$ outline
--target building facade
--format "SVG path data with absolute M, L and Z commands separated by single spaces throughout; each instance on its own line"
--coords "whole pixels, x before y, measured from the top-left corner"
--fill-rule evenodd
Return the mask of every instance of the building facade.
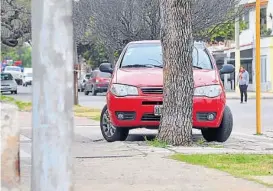
M 261 0 L 261 50 L 260 48 L 261 56 L 261 90 L 264 92 L 273 92 L 273 0 Z M 241 2 L 248 10 L 239 18 L 246 23 L 246 28 L 241 32 L 240 37 L 240 54 L 241 62 L 240 64 L 246 68 L 250 75 L 250 80 L 249 91 L 255 91 L 256 87 L 256 81 L 255 83 L 256 73 L 256 60 L 255 56 L 256 46 L 255 44 L 256 40 L 256 25 L 255 21 L 256 17 L 256 13 L 255 0 L 246 0 Z M 227 45 L 220 47 L 218 45 L 218 50 L 216 50 L 216 47 L 210 47 L 210 49 L 215 56 L 217 64 L 220 68 L 223 63 L 229 63 L 235 65 L 235 42 L 232 42 Z M 233 86 L 231 84 L 230 88 L 234 90 L 235 82 L 235 75 L 233 75 L 230 82 Z

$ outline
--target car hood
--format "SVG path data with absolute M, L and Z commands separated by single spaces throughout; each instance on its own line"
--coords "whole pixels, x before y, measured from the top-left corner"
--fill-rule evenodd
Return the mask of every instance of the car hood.
M 133 69 L 129 68 L 131 69 L 118 69 L 118 70 L 115 77 L 114 78 L 114 82 L 117 83 L 126 84 L 135 86 L 140 87 L 146 86 L 147 87 L 155 87 L 159 87 L 163 86 L 163 70 L 159 68 L 157 68 Z M 216 71 L 214 70 L 199 70 L 194 69 L 193 73 L 194 77 L 194 85 L 195 87 L 214 84 L 218 84 L 219 82 L 219 77 Z

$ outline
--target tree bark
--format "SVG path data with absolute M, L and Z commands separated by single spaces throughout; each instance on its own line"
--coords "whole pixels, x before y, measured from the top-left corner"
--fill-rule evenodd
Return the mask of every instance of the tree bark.
M 161 40 L 163 48 L 164 76 L 164 89 L 163 108 L 159 131 L 158 138 L 159 140 L 164 141 L 172 145 L 189 145 L 191 142 L 192 118 L 192 111 L 194 86 L 192 64 L 192 50 L 193 46 L 192 33 L 191 0 L 161 0 Z
M 74 124 L 73 113 L 73 39 L 72 12 L 72 0 L 60 0 L 56 1 L 48 0 L 34 0 L 32 3 L 32 35 L 33 45 L 32 52 L 33 74 L 33 92 L 32 101 L 33 105 L 32 116 L 32 173 L 31 190 L 36 191 L 69 191 L 73 190 L 72 177 L 72 153 L 71 149 L 73 137 L 73 128 Z
M 73 45 L 74 51 L 74 66 L 76 65 L 78 67 L 74 67 L 74 101 L 74 105 L 78 105 L 79 104 L 78 93 L 78 68 L 79 70 L 78 65 L 79 64 L 78 60 L 77 45 L 74 37 L 74 47 Z

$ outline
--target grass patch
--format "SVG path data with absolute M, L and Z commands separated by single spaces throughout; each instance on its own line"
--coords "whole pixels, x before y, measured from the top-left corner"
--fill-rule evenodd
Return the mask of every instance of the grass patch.
M 101 110 L 97 109 L 94 109 L 81 106 L 80 105 L 76 105 L 75 107 L 74 105 L 74 112 L 75 116 L 80 117 L 82 117 L 91 118 L 91 119 L 99 121 L 100 120 Z
M 156 138 L 152 140 L 148 140 L 147 137 L 144 137 L 146 143 L 150 146 L 162 148 L 166 148 L 169 147 L 168 143 L 163 141 L 160 141 L 160 140 Z
M 74 106 L 74 115 L 78 117 L 84 117 L 89 118 L 94 120 L 99 121 L 100 119 L 101 110 L 97 109 L 94 109 L 81 106 L 77 105 L 78 106 Z M 8 96 L 0 95 L 0 101 L 12 103 L 16 105 L 19 109 L 21 111 L 31 111 L 32 109 L 32 104 L 29 102 L 24 102 L 16 100 L 13 98 Z
M 273 183 L 271 184 L 264 183 L 253 178 L 255 176 L 273 176 L 273 155 L 243 154 L 208 154 L 204 155 L 198 154 L 190 155 L 178 154 L 174 154 L 171 158 L 176 160 L 185 162 L 196 165 L 201 165 L 206 167 L 213 168 L 223 171 L 227 172 L 236 177 L 247 178 L 245 179 L 253 180 L 271 187 L 273 187 Z
M 0 95 L 0 101 L 12 103 L 16 105 L 19 109 L 21 111 L 31 111 L 32 107 L 30 102 L 24 102 L 16 100 L 13 98 L 8 96 Z

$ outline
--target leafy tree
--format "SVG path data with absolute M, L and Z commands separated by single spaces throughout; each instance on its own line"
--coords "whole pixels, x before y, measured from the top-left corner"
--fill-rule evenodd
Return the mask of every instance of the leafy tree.
M 3 45 L 2 44 L 1 60 L 15 60 L 13 61 L 21 60 L 24 67 L 32 67 L 31 60 L 31 47 L 27 45 L 14 47 L 10 47 Z

